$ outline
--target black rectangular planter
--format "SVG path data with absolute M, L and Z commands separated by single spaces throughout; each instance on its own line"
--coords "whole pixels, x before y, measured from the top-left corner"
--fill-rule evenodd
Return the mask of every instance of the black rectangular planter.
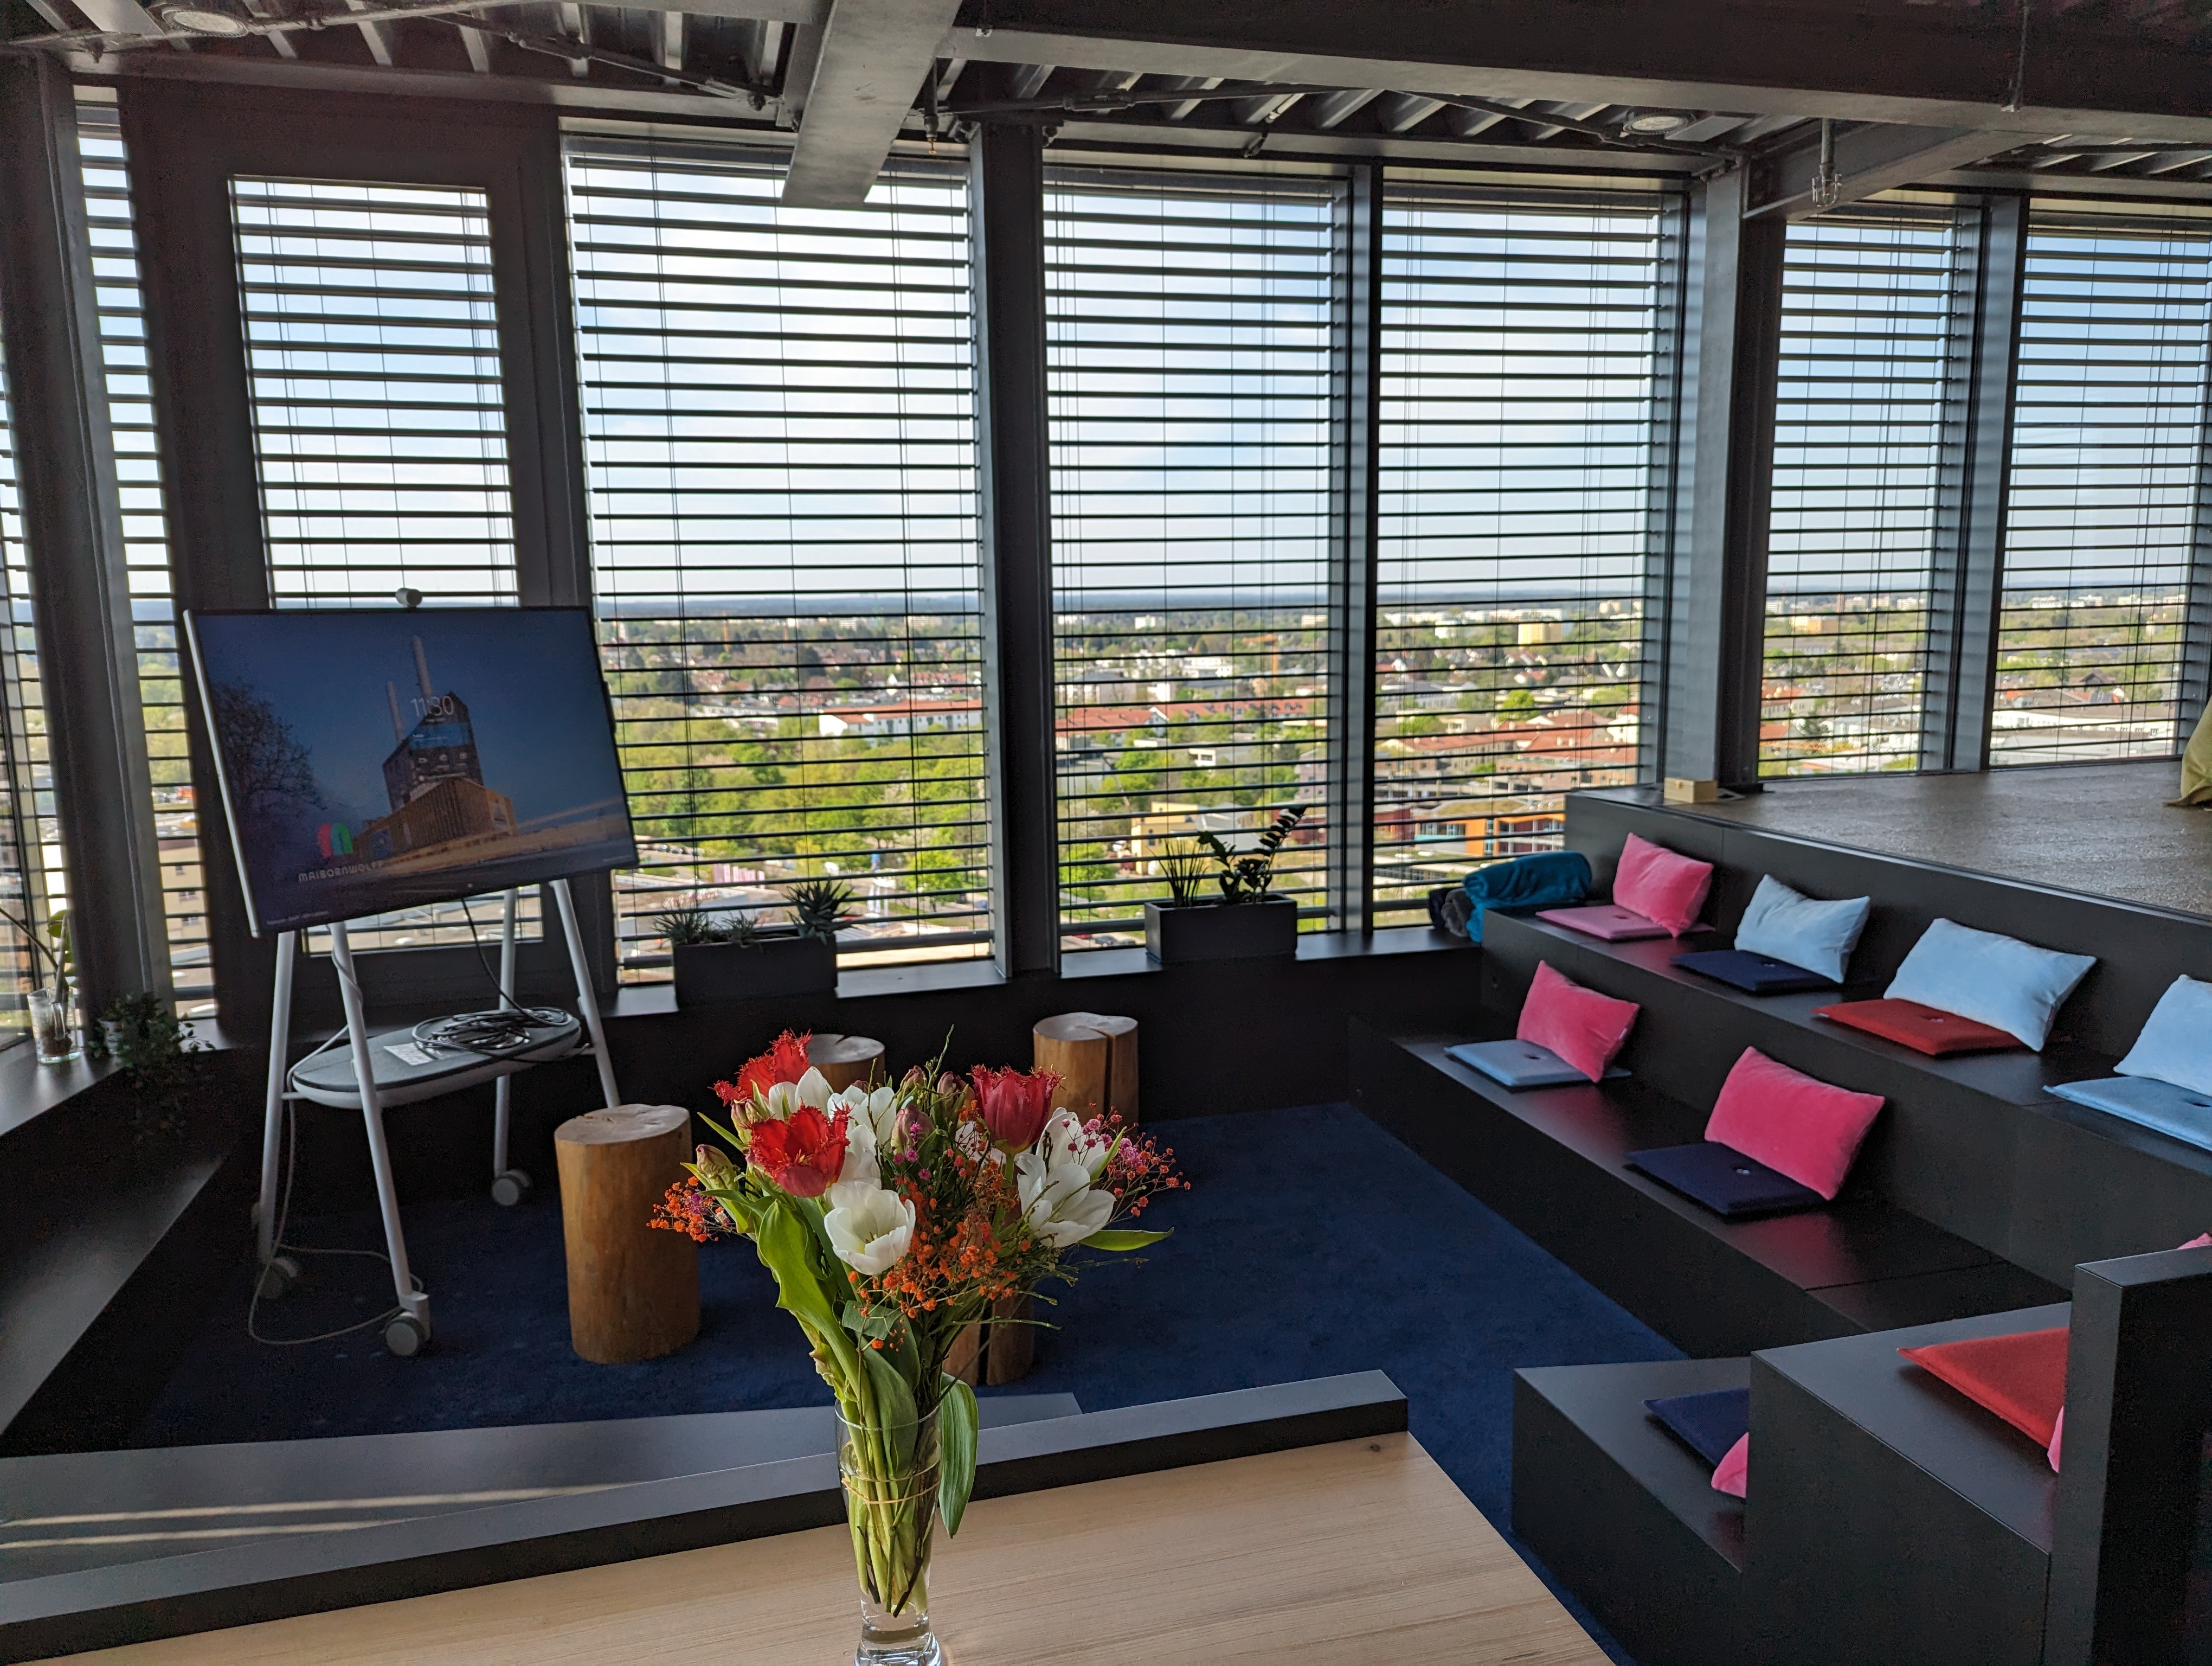
M 1297 905 L 1291 897 L 1273 895 L 1256 903 L 1202 903 L 1185 905 L 1144 903 L 1148 955 L 1163 964 L 1295 955 L 1297 944 Z
M 795 995 L 835 993 L 837 974 L 836 945 L 815 938 L 770 939 L 750 946 L 730 943 L 679 945 L 673 949 L 674 982 L 678 1007 L 691 1007 Z

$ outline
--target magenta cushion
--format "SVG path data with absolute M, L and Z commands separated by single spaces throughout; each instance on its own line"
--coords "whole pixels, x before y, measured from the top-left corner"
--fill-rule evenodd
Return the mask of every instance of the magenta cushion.
M 1729 1146 L 1832 1201 L 1846 1177 L 1859 1146 L 1885 1102 L 1881 1097 L 1838 1087 L 1809 1077 L 1747 1048 L 1734 1066 L 1721 1091 L 1705 1130 L 1705 1139 Z
M 1601 1080 L 1612 1060 L 1622 1046 L 1640 1010 L 1636 1003 L 1609 997 L 1576 983 L 1540 961 L 1516 1025 L 1516 1038 L 1549 1049 L 1592 1082 Z
M 1733 1445 L 1713 1472 L 1711 1486 L 1715 1490 L 1741 1499 L 1747 1497 L 1747 1484 L 1748 1432 Z
M 1671 933 L 1678 936 L 1693 927 L 1709 892 L 1714 871 L 1712 865 L 1687 858 L 1650 842 L 1632 833 L 1627 836 L 1615 873 L 1612 901 L 1664 927 Z

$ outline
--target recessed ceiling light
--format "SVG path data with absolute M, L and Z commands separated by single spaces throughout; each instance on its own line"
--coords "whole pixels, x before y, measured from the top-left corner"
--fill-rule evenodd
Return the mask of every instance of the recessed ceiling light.
M 236 37 L 248 33 L 245 21 L 227 12 L 203 4 L 173 4 L 157 9 L 158 18 L 167 27 L 213 36 Z
M 1691 125 L 1692 118 L 1683 113 L 1673 112 L 1647 111 L 1632 112 L 1626 122 L 1626 131 L 1650 136 L 1663 136 L 1676 132 Z

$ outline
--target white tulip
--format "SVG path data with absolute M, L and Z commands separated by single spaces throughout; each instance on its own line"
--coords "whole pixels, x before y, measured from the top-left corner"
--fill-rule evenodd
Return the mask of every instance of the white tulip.
M 866 1189 L 841 1182 L 830 1189 L 832 1207 L 824 1216 L 823 1227 L 839 1258 L 865 1276 L 878 1276 L 897 1264 L 907 1254 L 911 1245 L 915 1216 L 914 1204 L 885 1189 Z
M 837 1183 L 838 1187 L 857 1185 L 872 1192 L 881 1186 L 878 1142 L 866 1116 L 847 1110 L 847 1151 Z
M 847 1110 L 854 1128 L 865 1122 L 878 1149 L 890 1144 L 901 1106 L 895 1088 L 887 1085 L 872 1090 L 856 1084 L 833 1096 L 827 1104 L 830 1110 Z
M 767 1114 L 776 1121 L 787 1121 L 801 1105 L 825 1111 L 831 1097 L 827 1080 L 816 1067 L 810 1067 L 797 1083 L 778 1083 L 771 1085 L 764 1093 Z
M 1036 1150 L 1048 1170 L 1071 1162 L 1083 1167 L 1089 1180 L 1095 1182 L 1103 1171 L 1113 1148 L 1113 1141 L 1102 1134 L 1089 1133 L 1072 1113 L 1063 1109 L 1054 1112 L 1039 1136 Z
M 1066 1250 L 1104 1228 L 1111 1219 L 1117 1201 L 1112 1192 L 1091 1187 L 1091 1174 L 1081 1162 L 1070 1161 L 1050 1166 L 1034 1152 L 1018 1153 L 1015 1160 L 1018 1193 L 1027 1222 L 1049 1246 Z

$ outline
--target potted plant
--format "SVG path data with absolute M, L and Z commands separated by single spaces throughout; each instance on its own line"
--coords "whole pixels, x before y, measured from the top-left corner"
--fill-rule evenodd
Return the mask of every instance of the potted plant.
M 29 1028 L 36 1058 L 42 1063 L 66 1063 L 82 1055 L 73 1006 L 75 968 L 67 909 L 57 909 L 50 916 L 42 933 L 32 929 L 27 906 L 22 917 L 0 908 L 0 919 L 20 933 L 31 953 L 34 985 L 25 995 Z
M 836 935 L 854 896 L 851 889 L 832 879 L 813 879 L 794 886 L 787 894 L 790 923 L 764 927 L 751 915 L 740 912 L 732 919 L 695 905 L 662 914 L 653 922 L 671 942 L 678 1006 L 684 1007 L 795 995 L 834 993 L 836 986 Z
M 1201 833 L 1195 843 L 1178 843 L 1163 850 L 1158 861 L 1171 891 L 1170 901 L 1145 903 L 1147 954 L 1163 964 L 1295 954 L 1297 936 L 1297 907 L 1293 899 L 1271 891 L 1274 866 L 1282 847 L 1305 812 L 1302 805 L 1282 811 L 1260 835 L 1253 850 L 1238 854 L 1212 831 Z M 1219 890 L 1218 897 L 1204 895 L 1208 877 Z

